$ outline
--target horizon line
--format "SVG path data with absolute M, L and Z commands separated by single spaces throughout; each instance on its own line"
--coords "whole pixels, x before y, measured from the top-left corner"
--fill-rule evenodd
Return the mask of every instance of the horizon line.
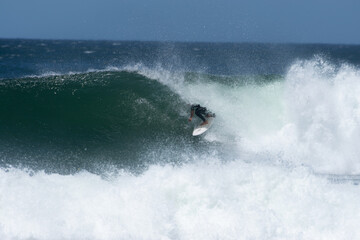
M 190 41 L 182 40 L 184 41 L 176 40 L 139 40 L 121 39 L 123 40 L 115 39 L 88 39 L 66 38 L 38 38 L 16 37 L 15 38 L 9 37 L 0 37 L 0 40 L 17 40 L 40 41 L 73 41 L 96 42 L 132 42 L 155 43 L 167 43 L 190 44 L 263 44 L 286 45 L 344 45 L 359 46 L 360 43 L 335 43 L 313 42 L 277 42 L 255 41 L 198 41 Z

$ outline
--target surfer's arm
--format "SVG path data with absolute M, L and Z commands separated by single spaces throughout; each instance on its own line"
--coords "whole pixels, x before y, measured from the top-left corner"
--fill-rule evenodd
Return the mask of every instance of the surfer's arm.
M 191 115 L 189 119 L 187 120 L 192 121 L 192 118 L 194 114 L 194 110 L 191 110 Z

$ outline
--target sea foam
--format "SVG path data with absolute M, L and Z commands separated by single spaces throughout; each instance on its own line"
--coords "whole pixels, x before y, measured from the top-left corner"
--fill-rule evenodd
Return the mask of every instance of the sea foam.
M 251 164 L 240 161 L 233 161 L 224 164 L 207 156 L 198 163 L 175 167 L 167 165 L 163 166 L 152 166 L 142 174 L 137 176 L 125 173 L 114 176 L 108 179 L 86 172 L 66 176 L 41 172 L 30 174 L 20 169 L 0 170 L 0 207 L 0 239 L 221 239 L 356 239 L 360 237 L 357 225 L 360 219 L 360 208 L 357 203 L 360 196 L 359 186 L 350 183 L 340 184 L 332 184 L 325 178 L 312 175 L 304 168 L 287 169 L 267 164 Z
M 218 115 L 210 132 L 203 137 L 209 141 L 217 141 L 234 146 L 233 151 L 237 153 L 249 154 L 249 161 L 268 159 L 267 161 L 309 166 L 316 172 L 331 174 L 360 174 L 360 151 L 358 147 L 360 139 L 360 70 L 348 64 L 336 65 L 330 63 L 321 57 L 315 55 L 314 59 L 294 62 L 283 78 L 259 84 L 253 83 L 242 84 L 219 81 L 210 81 L 206 76 L 200 77 L 190 82 L 184 81 L 184 77 L 178 74 L 174 75 L 165 70 L 143 68 L 139 65 L 132 69 L 136 71 L 169 86 L 187 102 L 192 103 L 199 103 Z

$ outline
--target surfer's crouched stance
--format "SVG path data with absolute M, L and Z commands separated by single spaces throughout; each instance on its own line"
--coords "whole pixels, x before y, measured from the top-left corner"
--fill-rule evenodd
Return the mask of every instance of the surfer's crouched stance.
M 193 118 L 194 112 L 203 122 L 199 125 L 204 125 L 208 124 L 208 122 L 206 118 L 213 117 L 215 117 L 215 114 L 210 112 L 204 107 L 202 107 L 198 104 L 195 104 L 191 105 L 191 115 L 189 119 L 189 121 L 192 121 L 192 116 Z

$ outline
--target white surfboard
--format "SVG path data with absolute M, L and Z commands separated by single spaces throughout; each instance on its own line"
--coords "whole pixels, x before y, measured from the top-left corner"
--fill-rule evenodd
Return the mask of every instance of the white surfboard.
M 194 130 L 192 134 L 193 136 L 197 136 L 203 134 L 205 132 L 212 126 L 214 118 L 212 117 L 207 118 L 208 124 L 204 125 L 198 125 L 198 126 L 194 128 Z

